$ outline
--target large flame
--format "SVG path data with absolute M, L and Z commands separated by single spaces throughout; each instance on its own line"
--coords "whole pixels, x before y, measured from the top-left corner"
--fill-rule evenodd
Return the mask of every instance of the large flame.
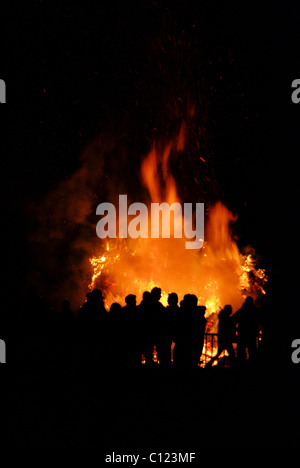
M 211 331 L 215 331 L 217 326 L 216 313 L 227 304 L 231 304 L 234 311 L 240 307 L 246 295 L 253 294 L 259 290 L 264 293 L 263 287 L 266 277 L 264 270 L 256 270 L 252 254 L 242 255 L 232 237 L 231 227 L 236 217 L 219 201 L 209 209 L 205 230 L 205 243 L 201 250 L 190 250 L 185 248 L 185 238 L 168 238 L 108 239 L 103 242 L 98 254 L 89 260 L 93 270 L 90 288 L 98 287 L 105 293 L 107 309 L 114 301 L 124 305 L 124 297 L 130 293 L 137 295 L 137 302 L 141 300 L 143 292 L 157 286 L 162 289 L 161 302 L 166 306 L 169 292 L 177 292 L 180 301 L 186 293 L 196 294 L 200 303 L 206 306 L 206 316 L 214 317 L 209 322 L 212 327 Z M 154 145 L 142 163 L 141 170 L 142 181 L 148 191 L 151 202 L 166 202 L 170 204 L 180 202 L 175 181 L 169 170 L 169 158 L 172 151 L 178 153 L 184 150 L 185 128 L 183 124 L 178 136 L 164 145 Z M 174 214 L 174 224 L 183 221 Z

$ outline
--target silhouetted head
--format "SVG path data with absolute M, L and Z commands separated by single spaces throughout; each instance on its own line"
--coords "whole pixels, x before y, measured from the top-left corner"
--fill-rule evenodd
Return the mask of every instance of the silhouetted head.
M 252 297 L 251 296 L 247 296 L 244 302 L 244 305 L 248 306 L 253 305 L 254 302 Z
M 143 302 L 148 303 L 150 302 L 151 298 L 151 293 L 148 291 L 144 291 L 143 294 Z
M 232 313 L 232 309 L 231 305 L 225 305 L 224 309 L 223 310 L 226 315 L 230 316 Z
M 193 294 L 185 294 L 184 296 L 183 305 L 184 307 L 193 308 L 197 306 L 198 300 L 197 296 Z
M 181 308 L 186 309 L 190 307 L 190 294 L 185 294 L 182 301 L 180 303 Z
M 93 292 L 89 292 L 86 294 L 86 298 L 87 302 L 91 302 L 92 300 L 92 296 L 93 298 L 92 293 Z
M 122 309 L 121 305 L 120 304 L 115 302 L 116 303 L 112 303 L 110 309 L 110 313 L 114 314 L 112 315 L 117 315 L 121 313 Z
M 171 306 L 176 306 L 178 303 L 178 297 L 177 293 L 176 293 L 172 292 L 174 293 L 170 293 L 168 297 L 168 304 Z
M 102 296 L 102 291 L 100 289 L 96 288 L 94 289 L 93 289 L 92 293 L 91 293 L 94 298 L 98 300 L 103 300 L 105 299 L 103 295 Z
M 191 293 L 190 298 L 189 300 L 192 307 L 196 307 L 198 303 L 198 299 L 196 295 L 192 294 Z
M 125 303 L 130 306 L 135 306 L 136 304 L 136 295 L 130 294 L 125 297 Z
M 63 300 L 61 306 L 63 311 L 69 311 L 70 309 L 70 301 L 66 300 Z
M 157 287 L 154 287 L 151 291 L 151 296 L 154 301 L 159 301 L 161 297 L 161 289 Z

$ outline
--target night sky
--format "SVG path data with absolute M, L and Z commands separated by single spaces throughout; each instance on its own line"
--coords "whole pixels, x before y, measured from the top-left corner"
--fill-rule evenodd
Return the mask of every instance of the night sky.
M 5 191 L 8 208 L 7 237 L 11 261 L 9 266 L 25 281 L 28 272 L 37 268 L 27 237 L 37 228 L 29 209 L 30 204 L 41 205 L 43 199 L 80 166 L 80 153 L 90 141 L 109 134 L 125 150 L 126 156 L 121 158 L 117 151 L 104 162 L 104 169 L 111 174 L 121 165 L 126 178 L 137 177 L 141 159 L 154 140 L 169 137 L 186 117 L 188 103 L 195 105 L 195 116 L 190 122 L 186 158 L 173 166 L 182 199 L 189 201 L 192 193 L 197 193 L 198 200 L 209 204 L 220 199 L 240 217 L 235 228 L 240 247 L 251 244 L 262 257 L 263 264 L 279 282 L 298 241 L 295 226 L 297 219 L 298 166 L 300 109 L 291 100 L 291 82 L 300 75 L 298 55 L 300 9 L 296 2 L 286 7 L 280 2 L 267 2 L 259 6 L 225 5 L 221 2 L 138 2 L 73 4 L 75 3 L 37 2 L 12 2 L 7 19 L 5 50 L 7 59 L 2 65 L 2 77 L 7 84 L 7 104 L 2 113 L 7 124 L 8 164 L 5 170 L 9 183 Z M 95 206 L 102 190 L 95 184 Z

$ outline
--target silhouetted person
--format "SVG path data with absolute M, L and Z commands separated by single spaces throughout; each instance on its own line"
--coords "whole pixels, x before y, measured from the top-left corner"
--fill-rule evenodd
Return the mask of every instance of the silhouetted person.
M 175 343 L 175 346 L 173 352 L 173 363 L 177 368 L 181 368 L 184 364 L 184 360 L 185 356 L 184 357 L 185 342 L 187 338 L 185 328 L 186 328 L 185 317 L 185 312 L 187 304 L 185 300 L 187 296 L 186 294 L 184 299 L 180 301 L 180 304 L 176 326 L 173 334 Z
M 126 360 L 128 365 L 138 366 L 141 362 L 141 355 L 142 353 L 141 348 L 140 329 L 141 325 L 140 321 L 139 310 L 136 305 L 136 295 L 130 294 L 125 297 L 125 305 L 122 310 L 124 325 L 125 347 L 124 352 L 126 355 Z
M 246 358 L 246 347 L 248 350 L 249 359 L 253 359 L 256 354 L 256 341 L 258 326 L 258 316 L 257 309 L 254 304 L 252 296 L 247 296 L 242 306 L 233 316 L 233 322 L 238 324 L 237 356 L 239 361 L 244 361 Z
M 140 329 L 141 347 L 141 351 L 145 358 L 147 367 L 152 365 L 152 355 L 154 343 L 153 344 L 152 323 L 152 301 L 151 294 L 148 290 L 143 293 L 143 298 L 141 302 L 138 307 L 138 313 L 140 317 L 140 323 L 141 325 Z
M 108 321 L 108 313 L 105 308 L 104 303 L 104 298 L 101 291 L 99 289 L 95 289 L 91 292 L 87 293 L 86 297 L 87 299 L 80 309 L 78 314 L 79 332 L 83 340 L 91 350 L 93 348 L 95 353 L 102 357 L 102 361 L 105 360 L 105 352 L 109 343 L 109 338 L 107 333 Z
M 177 293 L 174 293 L 174 292 L 169 294 L 168 299 L 168 306 L 166 307 L 166 311 L 169 318 L 170 330 L 171 341 L 172 341 L 176 342 L 176 333 L 179 325 L 180 315 L 180 308 L 178 305 L 178 297 Z
M 168 335 L 168 327 L 167 318 L 165 314 L 165 308 L 160 301 L 161 295 L 161 289 L 155 286 L 151 291 L 151 330 L 152 351 L 155 345 L 156 346 L 157 354 L 157 359 L 162 366 L 168 365 L 170 362 L 170 348 L 168 351 L 168 344 L 169 340 Z
M 110 311 L 108 315 L 108 322 L 109 326 L 107 328 L 108 340 L 107 358 L 109 361 L 109 365 L 113 367 L 123 367 L 125 360 L 125 345 L 124 322 L 123 317 L 122 308 L 120 304 L 115 302 L 116 303 L 111 304 Z
M 176 341 L 175 337 L 180 313 L 180 309 L 178 305 L 178 295 L 174 292 L 169 294 L 168 299 L 168 305 L 165 309 L 161 319 L 160 328 L 160 342 L 159 349 L 162 360 L 159 361 L 163 364 L 167 366 L 171 364 L 171 349 L 172 341 L 175 342 Z
M 132 322 L 134 324 L 137 318 L 136 296 L 132 294 L 130 294 L 125 297 L 125 301 L 126 305 L 122 308 L 122 313 L 124 317 L 124 320 L 130 323 Z
M 176 344 L 174 350 L 174 363 L 180 367 L 195 367 L 197 366 L 202 353 L 206 320 L 204 316 L 206 308 L 205 306 L 197 306 L 198 298 L 192 294 L 186 294 L 183 301 L 181 301 L 181 319 L 179 320 L 178 329 L 176 335 Z
M 229 355 L 230 364 L 233 364 L 235 356 L 234 349 L 232 343 L 235 339 L 235 329 L 233 320 L 231 316 L 232 312 L 232 308 L 231 305 L 227 305 L 219 312 L 219 319 L 218 342 L 218 350 L 217 355 L 212 358 L 206 365 L 206 367 L 210 367 L 214 361 L 218 359 L 221 354 L 226 349 Z
M 172 320 L 176 318 L 171 316 L 171 309 L 170 304 L 167 308 L 163 307 L 160 312 L 159 323 L 159 334 L 157 344 L 156 346 L 157 350 L 158 359 L 162 367 L 166 367 L 171 365 L 171 354 L 172 332 Z M 174 309 L 173 311 L 174 315 L 175 315 Z M 178 302 L 178 296 L 177 299 Z M 172 297 L 171 300 L 172 303 Z

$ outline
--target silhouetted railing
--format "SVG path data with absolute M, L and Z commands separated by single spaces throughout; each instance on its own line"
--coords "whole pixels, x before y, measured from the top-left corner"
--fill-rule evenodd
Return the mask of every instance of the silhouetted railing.
M 204 341 L 202 354 L 200 360 L 200 367 L 204 367 L 207 362 L 213 357 L 217 355 L 218 349 L 218 333 L 204 333 Z M 214 364 L 221 364 L 225 366 L 225 367 L 229 366 L 228 352 L 224 351 L 220 354 L 220 356 L 215 360 Z M 256 348 L 259 349 L 261 344 L 262 338 L 262 333 L 263 332 L 259 331 L 256 338 Z M 236 354 L 236 343 L 233 343 L 234 350 Z
M 200 366 L 204 366 L 211 358 L 217 354 L 218 348 L 218 334 L 216 333 L 205 333 L 204 336 L 204 341 L 202 353 L 200 360 Z M 219 359 L 219 358 L 214 362 L 218 363 Z
M 204 340 L 202 354 L 200 358 L 199 365 L 200 367 L 204 367 L 211 359 L 217 355 L 218 351 L 218 333 L 204 333 Z M 229 357 L 228 353 L 225 349 L 214 361 L 213 365 L 221 365 L 225 367 L 229 367 Z M 262 337 L 262 333 L 263 332 L 259 331 L 256 338 L 256 348 L 259 349 L 261 345 Z M 160 364 L 157 355 L 156 346 L 154 346 L 152 356 L 153 362 Z M 175 344 L 173 341 L 171 348 L 171 361 L 173 364 L 173 352 Z M 237 342 L 232 342 L 234 350 L 236 357 L 237 351 Z M 145 359 L 143 354 L 142 356 L 141 363 L 145 365 Z

